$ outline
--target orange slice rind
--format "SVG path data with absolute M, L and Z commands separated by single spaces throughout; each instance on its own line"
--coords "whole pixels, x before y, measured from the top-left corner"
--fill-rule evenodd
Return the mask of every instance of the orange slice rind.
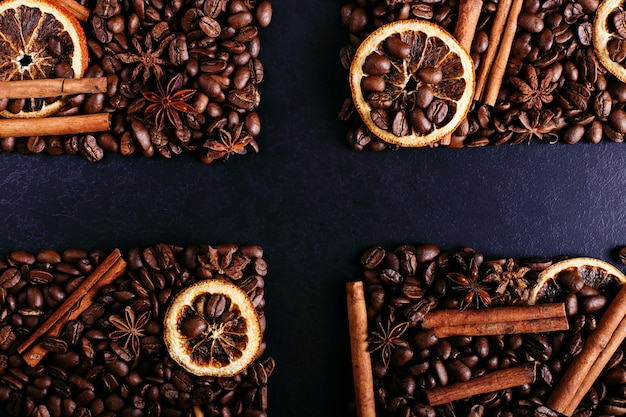
M 88 66 L 88 53 L 86 39 L 83 28 L 75 17 L 64 8 L 46 0 L 7 0 L 0 3 L 0 81 L 54 78 L 54 68 L 57 63 L 65 61 L 72 67 L 74 78 L 81 78 Z M 6 110 L 0 111 L 0 116 L 7 118 L 26 118 L 45 117 L 59 110 L 65 103 L 65 98 L 49 101 L 30 99 L 26 108 L 16 113 Z M 53 36 L 59 38 L 62 47 L 60 56 L 56 56 L 47 49 L 48 42 Z
M 597 9 L 595 18 L 593 24 L 593 44 L 594 50 L 599 61 L 607 70 L 621 81 L 626 83 L 626 68 L 621 64 L 611 59 L 608 48 L 609 42 L 614 35 L 609 28 L 609 18 L 611 13 L 622 6 L 623 0 L 605 0 L 600 3 Z
M 389 143 L 407 147 L 418 147 L 433 144 L 455 130 L 465 117 L 472 103 L 475 86 L 474 66 L 471 57 L 452 35 L 439 26 L 423 20 L 402 20 L 387 24 L 375 30 L 358 47 L 351 65 L 349 81 L 354 105 L 361 118 L 369 130 L 379 138 Z M 381 112 L 372 105 L 366 96 L 371 90 L 372 81 L 377 81 L 381 87 L 380 78 L 385 79 L 385 90 L 379 92 L 393 96 L 394 103 L 390 111 L 388 122 L 391 126 L 394 119 L 408 119 L 403 128 L 385 128 L 384 124 L 374 120 Z M 420 111 L 426 112 L 426 108 L 419 109 L 418 98 L 426 86 L 431 91 L 434 99 L 444 102 L 448 113 L 442 120 L 431 119 L 423 123 L 423 115 L 416 116 Z M 386 56 L 391 62 L 391 68 L 388 74 L 367 74 L 363 67 L 367 67 L 366 60 L 376 58 L 376 54 Z M 389 52 L 388 42 L 392 41 L 397 45 L 398 39 L 410 48 L 409 56 L 401 58 Z
M 217 279 L 213 279 L 198 282 L 188 287 L 176 295 L 166 313 L 164 321 L 164 339 L 170 356 L 180 365 L 194 375 L 223 377 L 236 375 L 253 363 L 260 351 L 262 340 L 262 333 L 258 315 L 251 300 L 244 291 L 232 283 Z M 200 323 L 200 326 L 194 324 L 193 331 L 186 330 L 191 322 Z M 223 298 L 218 302 L 214 302 L 214 297 Z
M 576 269 L 578 273 L 583 279 L 586 285 L 599 289 L 600 288 L 607 285 L 621 285 L 626 283 L 626 275 L 610 263 L 595 258 L 585 257 L 577 257 L 558 262 L 548 267 L 539 274 L 536 283 L 531 290 L 529 295 L 528 304 L 533 305 L 542 299 L 545 295 L 558 291 L 557 276 L 563 271 L 571 268 Z

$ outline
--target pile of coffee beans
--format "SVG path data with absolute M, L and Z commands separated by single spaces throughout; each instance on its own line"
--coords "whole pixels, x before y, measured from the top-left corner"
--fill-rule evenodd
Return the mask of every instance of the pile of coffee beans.
M 626 85 L 605 70 L 599 62 L 592 45 L 592 23 L 600 0 L 524 0 L 518 23 L 518 27 L 504 79 L 496 105 L 492 107 L 475 101 L 466 119 L 453 134 L 449 147 L 472 147 L 533 142 L 574 144 L 580 142 L 598 143 L 604 140 L 623 143 L 626 132 Z M 452 33 L 458 18 L 458 0 L 349 0 L 341 8 L 341 21 L 349 32 L 349 44 L 342 48 L 340 56 L 344 68 L 348 69 L 356 48 L 370 32 L 386 23 L 402 19 L 425 19 L 440 25 Z M 347 98 L 338 116 L 349 124 L 348 145 L 354 149 L 381 150 L 392 147 L 376 138 L 367 130 L 354 110 L 352 102 Z M 489 35 L 499 1 L 487 0 L 484 4 L 470 53 L 478 69 L 490 42 Z
M 79 154 L 91 162 L 102 160 L 106 152 L 151 156 L 158 154 L 167 158 L 184 152 L 195 154 L 205 163 L 227 159 L 234 154 L 258 152 L 259 146 L 256 140 L 261 130 L 260 118 L 256 111 L 260 98 L 258 87 L 264 76 L 264 68 L 259 58 L 260 46 L 259 29 L 267 27 L 272 20 L 272 5 L 269 1 L 246 0 L 198 0 L 194 1 L 172 0 L 89 0 L 85 4 L 91 11 L 86 30 L 90 61 L 84 77 L 107 77 L 108 85 L 106 93 L 74 95 L 69 98 L 66 106 L 56 114 L 62 116 L 107 112 L 112 114 L 112 131 L 84 135 L 19 138 L 0 139 L 0 150 L 7 152 L 62 154 Z M 179 112 L 180 126 L 166 116 L 165 129 L 159 130 L 153 117 L 145 114 L 150 103 L 143 93 L 159 93 L 159 88 L 166 90 L 169 82 L 179 73 L 184 81 L 178 89 L 196 91 L 187 102 L 194 111 Z M 62 63 L 55 68 L 56 77 L 73 77 L 72 69 Z
M 198 377 L 187 372 L 170 358 L 163 340 L 163 317 L 170 302 L 180 289 L 195 281 L 207 279 L 223 279 L 235 283 L 249 295 L 260 317 L 261 329 L 265 330 L 264 303 L 264 281 L 267 271 L 262 248 L 256 245 L 180 246 L 158 244 L 150 247 L 130 249 L 124 257 L 128 265 L 125 273 L 112 284 L 102 287 L 95 300 L 76 320 L 68 321 L 58 337 L 45 336 L 40 343 L 49 352 L 38 365 L 30 368 L 16 351 L 17 347 L 49 317 L 105 258 L 109 251 L 73 249 L 63 251 L 43 250 L 37 253 L 15 251 L 0 260 L 0 406 L 10 416 L 62 417 L 117 416 L 182 417 L 195 415 L 267 417 L 267 381 L 275 366 L 274 359 L 265 354 L 265 342 L 257 360 L 241 373 L 233 377 Z M 141 327 L 136 346 L 119 337 L 114 317 Z M 139 325 L 140 317 L 146 318 L 143 327 Z
M 476 285 L 487 293 L 492 307 L 525 303 L 539 273 L 549 266 L 565 257 L 522 259 L 488 259 L 481 253 L 469 247 L 453 251 L 444 251 L 431 244 L 403 245 L 390 251 L 378 246 L 367 250 L 361 257 L 366 294 L 377 415 L 411 417 L 470 417 L 557 416 L 544 406 L 552 391 L 571 362 L 581 351 L 586 340 L 597 325 L 615 293 L 616 283 L 610 275 L 599 288 L 587 286 L 579 275 L 568 269 L 559 274 L 541 302 L 565 302 L 570 330 L 545 333 L 475 337 L 465 336 L 438 338 L 432 330 L 422 329 L 420 324 L 425 314 L 438 309 L 488 308 L 476 295 L 468 302 L 470 287 L 459 284 L 459 274 L 471 279 L 476 276 Z M 525 363 L 530 360 L 538 361 L 536 382 L 473 397 L 434 407 L 429 406 L 424 390 L 467 381 L 494 371 Z M 626 415 L 626 342 L 617 351 L 574 415 L 579 417 Z M 383 349 L 376 349 L 386 336 L 393 335 L 389 358 L 383 356 Z

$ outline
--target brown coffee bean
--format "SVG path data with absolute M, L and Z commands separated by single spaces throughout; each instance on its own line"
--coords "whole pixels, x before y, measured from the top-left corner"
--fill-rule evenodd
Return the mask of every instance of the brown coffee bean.
M 398 37 L 389 37 L 385 42 L 385 50 L 392 56 L 399 59 L 405 59 L 409 57 L 411 50 L 411 46 L 407 43 L 403 41 Z
M 19 282 L 21 278 L 21 274 L 17 268 L 7 268 L 0 276 L 0 285 L 5 288 L 11 288 L 15 286 Z
M 578 293 L 585 285 L 584 281 L 577 271 L 573 269 L 566 269 L 558 274 L 557 279 L 558 283 L 563 286 L 563 288 L 569 292 L 574 293 Z
M 446 368 L 449 375 L 456 380 L 462 382 L 468 381 L 471 379 L 472 373 L 469 367 L 467 366 L 461 361 L 457 359 L 452 359 L 446 363 Z
M 565 300 L 564 301 L 566 313 L 568 317 L 571 317 L 577 314 L 578 310 L 578 300 L 575 294 L 570 293 L 565 296 Z
M 385 80 L 381 77 L 376 75 L 370 75 L 362 79 L 362 86 L 363 90 L 370 92 L 382 92 L 385 90 L 386 84 Z
M 440 359 L 439 361 L 438 359 L 433 361 L 433 369 L 438 382 L 440 386 L 446 386 L 448 383 L 449 378 L 444 364 Z
M 272 4 L 268 1 L 263 1 L 256 6 L 255 15 L 256 21 L 258 25 L 262 28 L 269 26 L 272 18 Z M 348 19 L 346 16 L 346 20 Z
M 410 120 L 411 127 L 416 131 L 423 134 L 427 134 L 432 130 L 433 124 L 428 118 L 424 112 L 424 111 L 418 108 L 411 111 L 409 116 Z
M 52 337 L 46 337 L 41 340 L 42 347 L 49 351 L 53 353 L 66 353 L 68 350 L 68 343 L 63 340 L 58 338 Z
M 443 72 L 438 68 L 420 68 L 417 72 L 417 77 L 426 83 L 435 85 L 441 82 L 443 78 Z
M 582 307 L 586 313 L 593 313 L 602 310 L 607 304 L 607 298 L 603 295 L 599 294 L 584 298 L 582 301 Z
M 373 53 L 368 56 L 365 60 L 363 67 L 363 71 L 368 75 L 384 75 L 390 72 L 392 66 L 391 62 L 388 58 L 383 55 Z M 379 91 L 384 91 L 382 90 L 376 90 Z
M 626 369 L 622 367 L 617 367 L 611 369 L 604 374 L 603 381 L 608 385 L 619 385 L 626 384 Z
M 418 349 L 426 349 L 432 346 L 437 343 L 438 339 L 433 330 L 419 330 L 416 334 L 414 338 L 414 343 Z

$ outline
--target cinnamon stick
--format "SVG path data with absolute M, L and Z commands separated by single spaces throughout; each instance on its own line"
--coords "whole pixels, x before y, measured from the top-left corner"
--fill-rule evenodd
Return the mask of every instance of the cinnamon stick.
M 535 333 L 556 331 L 569 329 L 569 324 L 566 317 L 556 317 L 547 319 L 528 320 L 487 323 L 478 323 L 454 326 L 445 326 L 434 328 L 433 331 L 438 338 L 443 338 L 457 336 L 480 336 L 495 335 L 514 334 Z
M 469 53 L 472 45 L 483 4 L 483 0 L 462 0 L 460 1 L 457 21 L 454 32 L 454 36 L 464 49 Z M 440 139 L 440 144 L 445 145 L 449 145 L 451 141 L 451 134 L 449 134 Z
M 507 18 L 511 8 L 512 0 L 501 0 L 498 4 L 491 30 L 489 36 L 489 43 L 487 51 L 481 60 L 479 72 L 477 79 L 474 97 L 477 100 L 481 100 L 483 95 L 484 89 L 494 60 L 499 49 Z
M 60 5 L 66 9 L 66 10 L 72 14 L 79 20 L 86 23 L 88 20 L 89 14 L 90 12 L 88 8 L 82 5 L 74 0 L 56 0 L 56 3 Z
M 122 259 L 120 250 L 116 249 L 106 257 L 103 261 L 63 303 L 51 316 L 47 319 L 17 348 L 17 352 L 22 355 L 26 363 L 31 366 L 37 365 L 47 352 L 41 345 L 35 343 L 45 335 L 58 336 L 66 322 L 76 320 L 85 309 L 92 303 L 100 288 L 111 283 L 120 276 L 126 270 L 126 262 Z
M 513 0 L 510 12 L 507 19 L 501 44 L 494 63 L 492 67 L 484 97 L 483 98 L 483 103 L 493 106 L 496 103 L 504 75 L 517 28 L 518 18 L 523 4 L 523 0 Z
M 18 98 L 41 98 L 86 93 L 103 93 L 107 91 L 107 77 L 100 77 L 98 78 L 77 78 L 79 79 L 67 78 L 41 79 L 31 80 L 4 81 L 0 82 L 0 99 L 5 98 L 11 99 Z
M 476 395 L 488 393 L 525 384 L 534 382 L 536 377 L 536 362 L 529 362 L 522 365 L 503 369 L 492 372 L 483 376 L 478 377 L 466 382 L 462 382 L 438 388 L 430 389 L 425 391 L 428 401 L 431 406 L 435 406 L 470 397 Z
M 562 414 L 569 416 L 573 415 L 577 407 L 597 380 L 607 364 L 610 361 L 614 354 L 626 338 L 626 317 L 624 317 L 618 326 L 606 347 L 598 357 L 583 381 L 578 388 L 575 394 Z
M 626 336 L 626 284 L 620 290 L 603 315 L 595 331 L 593 331 L 587 340 L 581 352 L 569 366 L 559 383 L 546 403 L 552 409 L 566 415 L 571 415 L 613 354 Z
M 357 413 L 357 417 L 376 417 L 373 381 L 373 375 L 370 355 L 367 342 L 368 328 L 367 312 L 363 284 L 360 280 L 346 283 L 349 328 L 352 364 Z
M 99 113 L 75 116 L 55 117 L 50 117 L 34 119 L 0 119 L 0 138 L 13 137 L 77 134 L 110 130 L 110 113 Z
M 422 327 L 428 329 L 435 329 L 443 327 L 450 327 L 468 325 L 488 325 L 496 323 L 519 322 L 543 319 L 566 318 L 565 307 L 563 303 L 550 303 L 528 306 L 518 306 L 496 307 L 480 310 L 468 310 L 444 309 L 430 312 L 426 314 L 422 322 Z

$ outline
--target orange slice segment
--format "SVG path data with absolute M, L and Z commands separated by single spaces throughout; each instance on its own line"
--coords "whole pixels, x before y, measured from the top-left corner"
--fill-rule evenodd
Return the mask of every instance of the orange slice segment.
M 624 65 L 626 62 L 626 14 L 622 7 L 623 0 L 604 0 L 597 8 L 596 15 L 593 25 L 593 42 L 594 50 L 599 60 L 604 67 L 621 81 L 626 83 L 626 69 Z
M 45 0 L 8 0 L 0 3 L 0 81 L 8 81 L 53 78 L 56 64 L 65 62 L 72 68 L 74 78 L 81 78 L 88 65 L 88 54 L 85 34 L 78 20 L 70 13 L 60 6 Z M 20 118 L 43 117 L 54 113 L 64 105 L 64 99 L 27 99 L 20 110 L 14 113 L 7 109 L 0 110 L 0 116 L 7 118 Z
M 262 340 L 262 334 L 258 315 L 250 299 L 242 289 L 227 281 L 212 279 L 196 283 L 181 291 L 173 300 L 166 313 L 164 323 L 164 339 L 170 355 L 176 362 L 192 374 L 200 376 L 232 376 L 241 372 L 255 360 L 259 353 Z
M 369 130 L 380 139 L 393 144 L 409 147 L 425 146 L 433 143 L 455 130 L 465 117 L 472 102 L 475 86 L 475 79 L 472 59 L 457 41 L 441 27 L 423 20 L 401 20 L 384 25 L 373 32 L 363 41 L 357 50 L 350 69 L 350 87 L 356 110 Z
M 583 279 L 584 284 L 600 290 L 604 290 L 626 283 L 626 276 L 618 269 L 614 266 L 604 261 L 598 259 L 586 257 L 579 257 L 564 260 L 556 263 L 543 270 L 538 276 L 537 282 L 531 290 L 529 297 L 528 304 L 534 304 L 546 296 L 552 296 L 556 293 L 562 291 L 558 282 L 558 277 L 560 273 L 567 270 L 571 270 Z

